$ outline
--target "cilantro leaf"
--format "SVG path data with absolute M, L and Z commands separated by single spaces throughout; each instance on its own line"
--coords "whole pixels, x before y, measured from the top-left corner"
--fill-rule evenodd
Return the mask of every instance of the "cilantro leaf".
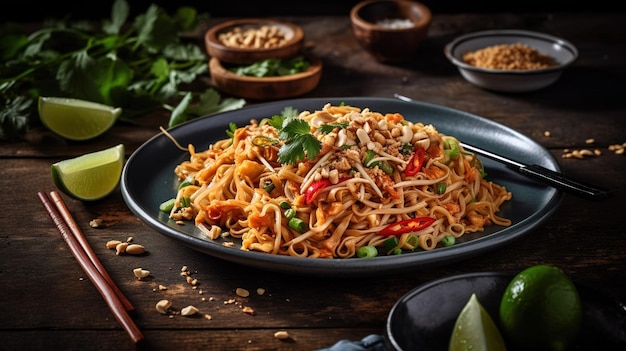
M 283 109 L 280 115 L 275 115 L 270 118 L 266 118 L 266 119 L 270 124 L 273 127 L 278 130 L 282 130 L 284 122 L 289 118 L 296 117 L 297 117 L 299 113 L 297 109 L 288 106 L 288 107 L 283 108 Z
M 176 125 L 183 123 L 188 119 L 185 112 L 190 103 L 192 98 L 192 93 L 188 92 L 181 101 L 172 112 L 168 125 L 168 129 Z
M 297 117 L 299 113 L 298 110 L 293 107 L 288 106 L 282 109 L 282 116 L 287 117 Z
M 28 115 L 33 108 L 32 100 L 22 96 L 19 96 L 9 101 L 5 101 L 5 109 L 0 111 L 0 139 L 7 140 L 12 140 L 16 139 L 16 135 L 19 135 L 25 132 L 29 127 L 28 123 L 29 123 Z
M 311 128 L 308 121 L 298 118 L 299 113 L 297 109 L 289 106 L 282 109 L 282 115 L 276 115 L 266 119 L 268 123 L 278 131 L 279 137 L 284 143 L 279 150 L 278 155 L 278 161 L 284 164 L 294 164 L 308 158 L 313 161 L 321 151 L 321 143 L 311 132 Z
M 294 164 L 301 160 L 305 158 L 305 153 L 303 148 L 299 144 L 291 142 L 287 142 L 280 147 L 278 155 L 278 161 L 283 164 Z
M 218 91 L 212 88 L 210 88 L 199 94 L 198 99 L 198 104 L 189 107 L 187 112 L 190 114 L 194 114 L 196 117 L 213 114 L 232 110 L 239 109 L 245 106 L 246 102 L 245 100 L 236 98 L 222 98 Z
M 126 22 L 128 18 L 129 14 L 129 6 L 127 2 L 121 1 L 115 1 L 112 8 L 111 15 L 111 20 L 105 20 L 102 26 L 103 31 L 108 34 L 119 34 L 122 27 Z
M 268 121 L 271 126 L 278 130 L 282 129 L 283 124 L 287 117 L 279 115 L 275 115 L 268 119 Z
M 289 164 L 294 164 L 306 158 L 314 160 L 321 150 L 321 143 L 310 131 L 311 127 L 307 121 L 294 117 L 288 117 L 282 122 L 282 127 L 279 131 L 279 138 L 286 142 L 279 150 L 278 157 L 279 162 Z
M 307 121 L 301 119 L 293 118 L 287 118 L 283 123 L 282 129 L 279 132 L 279 137 L 284 140 L 290 140 L 300 135 L 310 134 L 310 126 Z
M 278 161 L 285 164 L 294 164 L 308 158 L 312 161 L 318 155 L 321 149 L 321 143 L 311 134 L 302 134 L 304 135 L 299 135 L 288 141 L 279 149 L 278 157 Z
M 186 93 L 184 97 L 176 108 L 173 109 L 168 125 L 169 128 L 188 121 L 198 117 L 204 116 L 226 111 L 242 108 L 245 104 L 245 100 L 241 99 L 230 98 L 222 99 L 219 93 L 214 88 L 210 88 L 200 94 L 194 94 L 190 92 Z M 197 99 L 197 103 L 193 104 L 195 96 Z
M 238 75 L 244 76 L 263 77 L 284 76 L 299 73 L 305 71 L 311 64 L 301 56 L 298 56 L 293 58 L 284 60 L 273 58 L 258 61 L 246 66 L 240 66 L 228 69 L 232 72 Z
M 346 122 L 342 123 L 331 123 L 322 125 L 318 127 L 318 131 L 322 133 L 327 134 L 331 132 L 336 128 L 342 129 L 347 127 L 350 124 Z
M 305 150 L 307 158 L 314 160 L 321 151 L 321 143 L 314 135 L 310 134 L 305 134 L 307 135 L 302 135 L 298 137 L 298 141 L 302 146 Z

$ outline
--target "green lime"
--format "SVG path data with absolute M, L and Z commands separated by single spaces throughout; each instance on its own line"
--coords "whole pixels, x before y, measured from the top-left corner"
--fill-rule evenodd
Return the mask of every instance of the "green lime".
M 523 270 L 514 277 L 506 288 L 501 301 L 499 313 L 504 335 L 517 347 L 522 350 L 538 350 L 561 351 L 567 349 L 574 339 L 580 328 L 582 317 L 582 310 L 580 297 L 576 287 L 566 274 L 559 268 L 548 265 L 536 265 Z
M 77 99 L 53 97 L 40 97 L 38 105 L 39 116 L 43 124 L 53 132 L 66 139 L 78 141 L 86 140 L 94 138 L 102 134 L 111 128 L 122 112 L 122 108 L 116 108 L 106 105 Z
M 55 163 L 51 167 L 51 172 L 54 183 L 62 192 L 69 196 L 80 200 L 89 201 L 101 199 L 114 191 L 118 184 L 120 179 L 124 162 L 125 150 L 123 143 L 119 145 L 103 150 L 87 154 L 74 158 L 65 160 Z
M 470 351 L 492 351 L 507 350 L 500 332 L 489 314 L 479 301 L 476 294 L 472 294 L 470 298 L 458 316 L 455 323 L 449 346 L 449 351 Z

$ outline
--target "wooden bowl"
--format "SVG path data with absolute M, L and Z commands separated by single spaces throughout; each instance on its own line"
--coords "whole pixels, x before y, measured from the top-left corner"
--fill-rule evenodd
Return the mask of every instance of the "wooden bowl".
M 252 19 L 241 19 L 228 21 L 211 27 L 205 34 L 205 45 L 208 55 L 224 63 L 241 64 L 250 64 L 270 58 L 282 59 L 294 56 L 300 53 L 304 43 L 304 34 L 302 28 L 292 23 L 268 19 L 250 18 Z M 263 27 L 270 27 L 278 29 L 284 36 L 283 42 L 279 45 L 263 48 L 257 48 L 251 43 L 242 47 L 235 47 L 227 45 L 220 40 L 220 35 L 232 32 L 237 28 L 245 32 L 249 30 L 257 30 Z
M 377 61 L 385 63 L 401 63 L 411 61 L 416 55 L 421 44 L 427 36 L 432 19 L 432 14 L 429 8 L 421 3 L 409 0 L 366 0 L 357 4 L 351 9 L 350 16 L 353 33 L 361 47 L 371 54 Z
M 291 75 L 270 77 L 255 77 L 238 75 L 228 70 L 217 58 L 213 57 L 209 62 L 209 68 L 213 83 L 218 90 L 231 95 L 254 100 L 277 100 L 302 95 L 314 89 L 318 84 L 321 77 L 322 67 L 322 61 L 316 58 L 304 56 L 311 63 L 306 71 Z

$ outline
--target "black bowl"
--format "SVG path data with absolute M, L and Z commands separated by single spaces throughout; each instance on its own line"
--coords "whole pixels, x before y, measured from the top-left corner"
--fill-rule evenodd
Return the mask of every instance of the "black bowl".
M 486 272 L 459 275 L 433 281 L 422 285 L 405 294 L 392 308 L 388 317 L 385 336 L 386 347 L 390 350 L 401 351 L 410 350 L 447 351 L 456 318 L 474 292 L 501 331 L 498 314 L 501 297 L 516 272 Z M 596 290 L 589 286 L 574 282 L 580 295 L 583 312 L 583 321 L 581 331 L 571 350 L 626 350 L 626 304 Z M 515 350 L 515 345 L 507 345 L 507 350 Z

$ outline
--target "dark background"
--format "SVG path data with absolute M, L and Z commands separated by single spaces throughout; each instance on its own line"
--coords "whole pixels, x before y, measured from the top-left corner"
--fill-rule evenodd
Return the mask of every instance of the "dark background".
M 150 4 L 156 4 L 171 13 L 180 6 L 192 6 L 200 12 L 208 14 L 212 17 L 263 17 L 301 15 L 348 15 L 350 10 L 360 0 L 310 1 L 274 1 L 198 0 L 176 1 L 154 0 L 128 0 L 132 17 L 145 12 Z M 538 12 L 609 12 L 624 11 L 618 8 L 621 1 L 598 0 L 589 2 L 554 0 L 491 1 L 451 0 L 425 0 L 421 2 L 429 7 L 433 13 L 451 13 Z M 0 16 L 0 21 L 35 22 L 48 18 L 58 18 L 99 20 L 109 18 L 113 0 L 79 2 L 64 0 L 37 2 L 30 0 L 3 1 Z

